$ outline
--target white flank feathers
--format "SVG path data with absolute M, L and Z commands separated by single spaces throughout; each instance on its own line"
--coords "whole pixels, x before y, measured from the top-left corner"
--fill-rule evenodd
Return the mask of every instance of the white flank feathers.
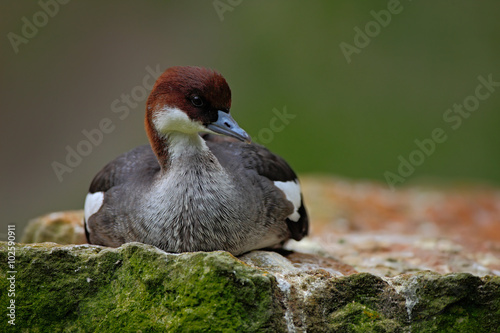
M 88 193 L 85 200 L 84 209 L 84 213 L 85 221 L 88 221 L 89 218 L 99 210 L 103 203 L 104 196 L 104 192 L 97 192 L 93 193 Z
M 295 222 L 299 221 L 301 215 L 297 212 L 301 205 L 301 192 L 300 185 L 297 179 L 293 181 L 285 181 L 287 182 L 276 181 L 274 182 L 275 186 L 279 188 L 285 195 L 288 201 L 292 203 L 294 207 L 294 211 L 288 218 Z

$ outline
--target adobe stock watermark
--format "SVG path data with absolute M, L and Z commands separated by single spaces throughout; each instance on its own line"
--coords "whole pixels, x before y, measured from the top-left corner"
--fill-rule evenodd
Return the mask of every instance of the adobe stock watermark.
M 227 12 L 231 12 L 244 1 L 242 0 L 213 0 L 212 4 L 221 22 L 225 21 L 224 20 L 224 14 Z
M 106 117 L 101 119 L 96 127 L 89 130 L 85 129 L 81 131 L 83 138 L 74 146 L 67 145 L 65 148 L 66 154 L 64 161 L 54 161 L 50 164 L 59 182 L 63 182 L 63 176 L 74 171 L 82 162 L 84 157 L 88 156 L 92 153 L 94 148 L 98 146 L 103 142 L 105 135 L 113 132 L 116 128 L 116 120 Z M 117 116 L 119 120 L 125 120 L 129 115 L 131 110 L 136 108 L 140 103 L 145 101 L 153 87 L 156 80 L 162 73 L 159 63 L 154 69 L 149 66 L 145 68 L 146 74 L 143 78 L 142 85 L 138 85 L 132 88 L 129 93 L 122 93 L 120 97 L 112 101 L 110 107 L 112 113 Z
M 389 171 L 385 171 L 383 175 L 390 189 L 394 191 L 394 186 L 405 182 L 409 177 L 413 175 L 417 167 L 421 166 L 436 150 L 438 145 L 446 142 L 448 138 L 447 131 L 441 127 L 437 127 L 432 130 L 428 138 L 420 139 L 415 139 L 414 141 L 416 148 L 406 155 L 398 155 L 399 164 L 395 172 Z M 494 81 L 490 73 L 486 78 L 481 75 L 476 78 L 479 82 L 475 89 L 474 93 L 464 98 L 461 104 L 456 103 L 450 108 L 446 109 L 443 113 L 442 118 L 446 125 L 453 131 L 458 130 L 462 125 L 464 119 L 468 119 L 479 107 L 482 101 L 487 100 L 495 92 L 496 88 L 500 87 L 500 82 Z
M 258 132 L 256 136 L 252 136 L 252 141 L 253 141 L 259 144 L 268 144 L 274 140 L 275 133 L 279 133 L 285 129 L 287 125 L 289 125 L 292 120 L 296 118 L 296 115 L 287 112 L 287 107 L 283 105 L 283 109 L 281 111 L 276 108 L 271 109 L 274 116 L 270 119 L 268 127 L 261 128 Z
M 387 4 L 387 9 L 384 9 L 377 11 L 371 9 L 370 14 L 373 18 L 373 20 L 368 21 L 364 26 L 363 30 L 356 25 L 353 29 L 355 33 L 353 40 L 353 45 L 346 42 L 341 42 L 339 46 L 348 64 L 352 62 L 351 58 L 353 54 L 360 54 L 362 50 L 368 46 L 373 38 L 377 37 L 381 33 L 382 29 L 387 27 L 391 22 L 394 15 L 400 14 L 403 10 L 403 6 L 399 0 L 389 0 Z
M 22 44 L 28 44 L 30 40 L 36 37 L 40 29 L 46 26 L 51 18 L 53 18 L 60 12 L 60 6 L 69 3 L 70 0 L 41 0 L 37 2 L 41 9 L 33 14 L 30 18 L 24 16 L 21 18 L 22 26 L 19 34 L 12 32 L 7 33 L 7 37 L 16 55 L 19 51 L 19 46 Z
M 17 272 L 16 267 L 16 250 L 15 246 L 16 238 L 16 234 L 15 225 L 8 225 L 7 236 L 7 247 L 7 269 L 6 275 L 7 283 L 7 293 L 8 301 L 7 310 L 8 324 L 15 327 L 16 313 L 16 276 Z

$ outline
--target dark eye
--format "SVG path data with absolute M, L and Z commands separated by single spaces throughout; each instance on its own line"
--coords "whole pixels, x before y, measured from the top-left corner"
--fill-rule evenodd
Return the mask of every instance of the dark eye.
M 204 102 L 202 98 L 198 96 L 194 95 L 196 96 L 191 97 L 191 102 L 194 106 L 199 107 L 203 106 Z

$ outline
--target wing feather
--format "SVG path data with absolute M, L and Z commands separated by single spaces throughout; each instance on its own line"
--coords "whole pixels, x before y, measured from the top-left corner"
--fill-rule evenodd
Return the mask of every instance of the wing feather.
M 259 175 L 268 179 L 273 182 L 299 182 L 296 174 L 285 160 L 279 156 L 271 152 L 266 148 L 260 145 L 253 143 L 251 144 L 243 143 L 234 139 L 207 134 L 203 136 L 211 150 L 218 159 L 221 164 L 230 168 L 236 168 L 235 164 L 243 165 L 245 169 L 256 171 Z M 308 234 L 309 224 L 308 217 L 301 194 L 300 195 L 300 206 L 298 210 L 299 217 L 298 221 L 293 221 L 288 218 L 286 220 L 289 229 L 293 239 L 300 240 Z

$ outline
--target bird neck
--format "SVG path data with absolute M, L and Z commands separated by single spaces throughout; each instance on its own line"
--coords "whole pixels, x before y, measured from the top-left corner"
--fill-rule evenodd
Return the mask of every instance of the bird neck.
M 149 139 L 153 150 L 163 171 L 171 170 L 175 168 L 184 169 L 193 167 L 198 168 L 206 166 L 212 168 L 215 166 L 222 168 L 215 157 L 210 150 L 203 139 L 197 133 L 191 134 L 176 131 L 172 131 L 162 135 L 158 133 L 152 138 Z

